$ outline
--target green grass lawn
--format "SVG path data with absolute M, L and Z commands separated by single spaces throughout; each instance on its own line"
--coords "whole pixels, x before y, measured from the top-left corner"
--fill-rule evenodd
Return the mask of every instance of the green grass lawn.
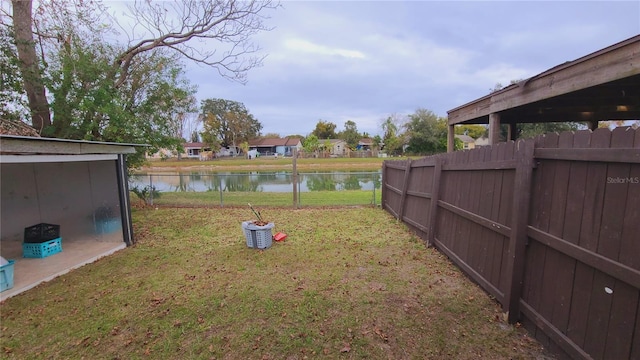
M 309 358 L 350 359 L 527 359 L 541 355 L 541 347 L 522 330 L 505 324 L 499 306 L 436 250 L 427 248 L 402 224 L 383 211 L 372 207 L 285 209 L 281 208 L 261 209 L 263 217 L 276 223 L 274 230 L 288 233 L 287 239 L 263 251 L 248 249 L 239 223 L 254 217 L 247 207 L 222 209 L 148 208 L 134 211 L 134 228 L 138 244 L 4 301 L 0 309 L 1 328 L 0 347 L 3 358 L 108 359 L 297 359 Z

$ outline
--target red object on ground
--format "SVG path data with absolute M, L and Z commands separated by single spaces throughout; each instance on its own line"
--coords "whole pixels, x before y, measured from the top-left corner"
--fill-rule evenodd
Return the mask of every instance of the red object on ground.
M 273 240 L 280 242 L 285 240 L 287 236 L 287 234 L 281 232 L 277 232 L 273 237 Z

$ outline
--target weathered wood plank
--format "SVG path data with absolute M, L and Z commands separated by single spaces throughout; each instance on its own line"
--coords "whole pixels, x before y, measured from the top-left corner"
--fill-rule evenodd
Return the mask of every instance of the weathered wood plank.
M 411 160 L 408 160 L 407 164 L 406 162 L 406 167 L 404 175 L 403 184 L 401 189 L 402 191 L 401 195 L 400 204 L 398 211 L 399 218 L 403 218 L 404 213 L 405 209 L 406 193 L 407 192 L 410 179 L 411 171 Z

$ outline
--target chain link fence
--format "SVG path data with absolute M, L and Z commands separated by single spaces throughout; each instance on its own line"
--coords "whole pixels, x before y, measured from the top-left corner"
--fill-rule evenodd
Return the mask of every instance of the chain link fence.
M 292 206 L 296 207 L 319 206 L 379 205 L 381 201 L 381 172 L 298 172 L 295 178 L 293 172 L 232 172 L 210 173 L 205 172 L 134 174 L 129 176 L 129 186 L 132 198 L 139 203 L 149 205 L 174 206 L 244 206 L 248 203 L 260 206 Z

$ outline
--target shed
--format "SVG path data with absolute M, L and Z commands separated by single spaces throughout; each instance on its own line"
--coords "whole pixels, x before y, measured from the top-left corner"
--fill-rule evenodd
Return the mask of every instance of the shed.
M 0 293 L 1 300 L 29 289 L 42 282 L 133 244 L 133 237 L 126 162 L 126 154 L 134 153 L 137 145 L 21 136 L 0 135 L 0 255 L 5 258 L 15 260 L 13 288 Z M 62 240 L 62 252 L 42 258 L 23 258 L 24 229 L 39 224 L 59 225 L 59 234 Z
M 461 124 L 489 124 L 489 144 L 498 143 L 501 123 L 508 126 L 508 140 L 515 139 L 517 133 L 516 128 L 518 123 L 573 122 L 586 122 L 592 130 L 598 127 L 598 121 L 617 120 L 640 120 L 640 34 L 628 39 L 577 59 L 563 63 L 532 77 L 448 111 L 448 151 L 454 151 L 454 126 Z

